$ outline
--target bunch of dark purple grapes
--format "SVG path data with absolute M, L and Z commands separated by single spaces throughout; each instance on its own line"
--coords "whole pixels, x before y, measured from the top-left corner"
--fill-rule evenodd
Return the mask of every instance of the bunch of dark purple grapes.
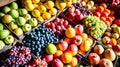
M 89 16 L 88 15 L 94 16 L 93 15 L 93 13 L 88 9 L 84 7 L 78 2 L 79 3 L 76 3 L 74 4 L 75 8 L 80 10 L 81 14 Z
M 29 48 L 22 46 L 15 47 L 17 46 L 15 46 L 11 49 L 10 50 L 9 57 L 5 59 L 2 67 L 19 67 L 23 66 L 28 63 L 31 59 L 31 53 L 30 55 L 31 50 L 30 52 Z

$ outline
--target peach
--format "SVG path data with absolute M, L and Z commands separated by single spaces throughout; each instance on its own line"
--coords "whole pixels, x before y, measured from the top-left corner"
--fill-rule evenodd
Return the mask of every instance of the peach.
M 110 40 L 110 44 L 114 46 L 118 45 L 117 44 L 117 43 L 116 39 L 112 38 Z
M 78 47 L 74 44 L 71 44 L 68 48 L 68 52 L 72 53 L 73 57 L 74 56 L 76 55 L 78 51 Z
M 68 43 L 66 41 L 62 40 L 57 44 L 57 46 L 58 48 L 63 51 L 67 50 L 68 47 Z
M 52 67 L 63 67 L 63 62 L 62 64 L 61 60 L 57 59 L 54 59 L 52 62 Z
M 64 39 L 69 45 L 71 42 L 71 38 L 66 38 Z
M 44 57 L 46 62 L 48 63 L 52 61 L 53 59 L 53 55 L 52 54 L 50 55 L 45 55 L 45 57 Z

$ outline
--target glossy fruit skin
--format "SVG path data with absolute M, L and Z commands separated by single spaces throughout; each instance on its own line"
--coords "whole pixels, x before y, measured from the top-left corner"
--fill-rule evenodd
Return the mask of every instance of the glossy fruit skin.
M 63 67 L 63 65 L 62 61 L 58 59 L 54 59 L 52 62 L 52 67 Z
M 98 54 L 96 53 L 90 53 L 88 56 L 88 58 L 90 62 L 90 64 L 95 65 L 99 64 L 100 58 Z
M 52 61 L 53 59 L 53 55 L 45 55 L 45 57 L 44 57 L 46 62 L 48 63 Z
M 2 18 L 3 23 L 9 24 L 8 23 L 12 22 L 13 19 L 11 15 L 4 15 Z
M 76 32 L 77 35 L 81 35 L 83 33 L 84 29 L 82 25 L 79 24 L 74 27 L 74 28 Z
M 36 18 L 32 18 L 28 21 L 31 26 L 34 27 L 38 25 L 38 22 Z
M 78 35 L 77 35 L 73 38 L 72 39 L 73 44 L 74 44 L 78 46 L 82 43 L 82 37 Z
M 70 63 L 72 60 L 72 54 L 68 52 L 66 52 L 62 54 L 61 59 L 63 63 Z
M 3 39 L 7 37 L 10 33 L 8 30 L 4 29 L 5 30 L 0 30 L 0 39 Z
M 1 47 L 0 45 L 0 50 L 4 48 L 5 47 L 5 43 L 1 40 L 0 39 L 0 43 Z
M 12 9 L 16 9 L 14 10 L 18 9 L 18 4 L 16 2 L 12 2 L 10 5 L 11 10 Z
M 13 18 L 18 18 L 19 16 L 19 14 L 17 10 L 12 9 L 9 13 Z
M 53 44 L 48 44 L 46 48 L 46 52 L 49 54 L 55 54 L 57 50 L 56 46 Z
M 8 35 L 5 39 L 6 40 L 4 40 L 6 44 L 12 44 L 14 41 L 14 37 L 12 35 Z
M 26 22 L 25 18 L 21 17 L 19 17 L 16 19 L 16 23 L 20 26 L 23 26 Z
M 74 56 L 78 53 L 78 47 L 74 44 L 70 44 L 68 47 L 67 51 L 71 53 L 73 57 Z
M 57 46 L 60 50 L 64 51 L 67 50 L 68 46 L 68 43 L 65 41 L 61 40 L 58 44 Z
M 70 38 L 74 37 L 76 33 L 74 29 L 75 28 L 67 28 L 65 32 L 65 35 L 69 38 Z

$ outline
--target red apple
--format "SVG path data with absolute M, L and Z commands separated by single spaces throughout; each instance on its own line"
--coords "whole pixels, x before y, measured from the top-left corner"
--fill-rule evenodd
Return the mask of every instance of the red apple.
M 58 35 L 61 35 L 61 32 L 57 30 L 55 33 Z
M 114 51 L 116 52 L 120 52 L 120 44 L 117 44 L 117 45 L 113 47 Z
M 55 24 L 57 25 L 60 21 L 60 19 L 58 18 L 55 19 Z
M 51 25 L 51 23 L 50 22 L 46 22 L 45 25 L 45 26 L 49 28 Z
M 68 25 L 69 24 L 67 20 L 64 20 L 63 24 L 66 28 Z
M 109 32 L 105 32 L 104 35 L 110 37 L 111 37 L 111 33 Z
M 75 12 L 73 12 L 77 15 L 80 15 L 80 10 L 76 9 L 75 8 Z
M 106 44 L 110 43 L 110 38 L 106 36 L 105 35 L 102 39 L 102 41 L 105 45 Z
M 63 65 L 62 61 L 58 59 L 54 59 L 52 62 L 52 67 L 63 67 Z
M 75 14 L 68 14 L 68 18 L 72 20 L 76 19 L 75 18 Z
M 66 41 L 62 40 L 57 44 L 57 46 L 58 48 L 63 51 L 67 50 L 68 47 L 68 43 Z
M 95 65 L 99 64 L 100 58 L 100 56 L 96 53 L 91 53 L 88 55 L 88 59 L 90 62 L 90 64 Z
M 120 19 L 116 19 L 114 22 L 115 24 L 120 25 Z
M 76 15 L 76 19 L 79 21 L 81 21 L 83 19 L 83 15 L 81 13 L 80 15 Z
M 52 22 L 50 28 L 55 28 L 55 24 L 53 23 Z
M 58 31 L 62 29 L 60 25 L 56 25 L 55 29 L 56 27 L 56 31 L 57 29 Z
M 74 6 L 70 6 L 68 9 L 69 14 L 70 13 L 74 13 L 75 9 L 75 7 Z
M 46 62 L 48 63 L 52 61 L 53 59 L 53 55 L 52 54 L 50 55 L 45 55 L 44 57 Z
M 81 35 L 83 33 L 84 29 L 82 25 L 79 24 L 74 27 L 74 28 L 76 32 L 77 35 Z
M 53 32 L 56 32 L 56 28 L 51 28 Z
M 72 39 L 72 43 L 78 46 L 82 43 L 82 37 L 78 35 L 77 35 L 73 38 Z

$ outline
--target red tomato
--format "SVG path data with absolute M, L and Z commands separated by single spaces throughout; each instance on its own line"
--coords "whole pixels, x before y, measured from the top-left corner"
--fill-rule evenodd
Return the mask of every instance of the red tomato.
M 106 20 L 106 18 L 104 17 L 100 17 L 100 21 L 101 19 L 104 23 Z
M 108 26 L 110 26 L 111 23 L 109 21 L 105 21 L 105 24 Z
M 102 16 L 107 17 L 108 17 L 109 14 L 107 12 L 103 12 L 102 15 Z
M 114 22 L 115 24 L 120 25 L 120 19 L 116 19 Z
M 110 14 L 110 10 L 108 9 L 106 9 L 103 11 L 108 13 L 108 16 Z
M 101 14 L 104 10 L 104 7 L 100 6 L 97 8 L 98 13 L 99 11 Z
M 112 10 L 110 10 L 110 15 L 114 15 L 114 11 Z
M 100 12 L 96 12 L 95 11 L 94 16 L 100 17 L 101 15 L 101 13 Z
M 103 3 L 99 6 L 103 6 L 105 10 L 107 7 L 108 6 L 104 3 Z
M 112 18 L 111 17 L 107 17 L 106 20 L 107 21 L 112 22 Z

